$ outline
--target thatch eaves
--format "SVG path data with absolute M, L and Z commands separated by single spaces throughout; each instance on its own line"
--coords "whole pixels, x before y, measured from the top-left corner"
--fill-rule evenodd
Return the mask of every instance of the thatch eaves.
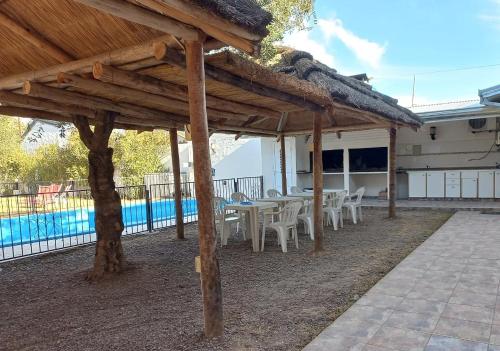
M 272 22 L 272 15 L 257 4 L 255 0 L 187 0 L 187 1 L 213 13 L 235 24 L 244 28 L 253 33 L 261 36 L 265 36 L 269 34 L 267 27 Z
M 348 105 L 367 111 L 375 113 L 395 122 L 401 122 L 415 126 L 419 126 L 423 123 L 420 118 L 409 110 L 398 105 L 397 100 L 388 96 L 372 90 L 371 86 L 355 78 L 342 75 L 335 70 L 314 59 L 312 55 L 306 52 L 293 50 L 283 53 L 281 62 L 275 68 L 276 71 L 288 74 L 313 83 L 328 91 L 333 99 L 340 101 Z

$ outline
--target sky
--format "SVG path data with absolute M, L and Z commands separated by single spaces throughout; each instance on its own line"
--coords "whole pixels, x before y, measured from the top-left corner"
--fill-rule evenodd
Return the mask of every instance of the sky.
M 290 33 L 284 40 L 285 45 L 310 52 L 318 60 L 336 69 L 339 73 L 348 75 L 366 72 L 374 89 L 397 98 L 402 106 L 411 106 L 414 75 L 415 79 L 414 105 L 478 99 L 478 90 L 500 84 L 500 0 L 315 0 L 317 23 L 312 23 L 309 31 Z

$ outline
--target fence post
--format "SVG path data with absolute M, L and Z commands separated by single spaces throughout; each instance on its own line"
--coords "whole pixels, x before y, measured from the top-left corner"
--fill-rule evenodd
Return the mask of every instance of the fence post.
M 264 187 L 263 176 L 261 176 L 259 177 L 260 181 L 260 198 L 264 198 Z
M 235 192 L 239 192 L 239 188 L 238 179 L 234 178 L 233 177 L 234 186 L 234 190 Z
M 147 228 L 148 232 L 152 232 L 153 228 L 152 210 L 151 205 L 150 191 L 145 185 L 145 200 L 146 212 Z

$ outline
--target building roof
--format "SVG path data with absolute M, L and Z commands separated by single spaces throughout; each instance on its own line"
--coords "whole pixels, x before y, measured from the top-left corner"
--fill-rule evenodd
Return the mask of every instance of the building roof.
M 247 29 L 251 32 L 265 37 L 268 33 L 267 26 L 272 22 L 272 15 L 268 12 L 264 10 L 257 4 L 255 0 L 189 0 L 194 4 L 210 11 L 221 17 L 226 19 L 231 22 Z
M 489 88 L 479 90 L 479 96 L 482 104 L 489 105 L 492 103 L 496 105 L 498 107 L 500 107 L 500 95 L 500 84 Z
M 500 117 L 500 84 L 486 89 L 479 90 L 479 98 L 459 101 L 452 101 L 430 104 L 418 105 L 411 107 L 411 110 L 419 116 L 426 123 L 446 122 L 456 120 L 464 120 L 482 118 L 493 118 Z
M 355 77 L 346 76 L 339 74 L 336 70 L 329 67 L 314 59 L 312 55 L 306 52 L 293 50 L 283 53 L 281 62 L 275 67 L 276 71 L 285 73 L 303 80 L 308 81 L 328 91 L 331 97 L 335 100 L 359 109 L 375 113 L 384 117 L 389 121 L 400 122 L 418 127 L 423 123 L 419 117 L 409 110 L 398 105 L 397 100 L 381 93 L 374 91 L 370 85 Z

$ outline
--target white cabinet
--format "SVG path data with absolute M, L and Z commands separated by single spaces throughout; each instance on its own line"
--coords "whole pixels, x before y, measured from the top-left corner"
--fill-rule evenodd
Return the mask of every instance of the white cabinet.
M 500 198 L 500 170 L 496 170 L 498 171 L 495 171 L 495 198 Z
M 461 194 L 461 186 L 460 171 L 446 171 L 445 174 L 445 178 L 446 188 L 445 197 L 448 198 L 460 198 Z
M 426 196 L 426 172 L 424 171 L 422 172 L 409 172 L 409 197 L 412 198 L 425 198 Z
M 491 170 L 486 170 L 482 171 L 478 171 L 478 197 L 481 198 L 493 198 L 494 196 L 494 178 L 495 172 Z
M 477 198 L 478 194 L 478 171 L 462 171 L 461 175 L 462 185 L 462 198 Z
M 445 171 L 430 171 L 426 173 L 427 181 L 427 189 L 426 194 L 428 198 L 443 198 L 445 195 Z

